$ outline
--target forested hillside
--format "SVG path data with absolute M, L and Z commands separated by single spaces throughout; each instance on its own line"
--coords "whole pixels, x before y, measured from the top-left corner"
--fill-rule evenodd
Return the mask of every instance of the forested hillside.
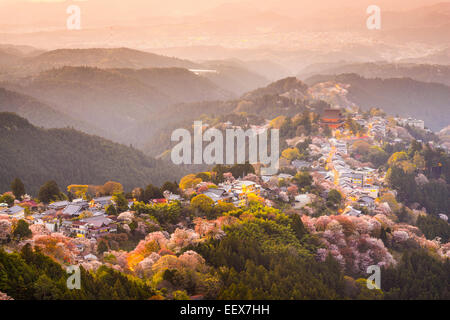
M 41 112 L 37 109 L 49 104 L 54 111 L 48 112 L 50 116 L 57 111 L 78 120 L 71 122 L 72 127 L 85 132 L 98 134 L 104 137 L 121 143 L 138 145 L 142 136 L 151 136 L 153 126 L 158 125 L 153 119 L 159 116 L 169 106 L 173 104 L 213 100 L 227 100 L 233 97 L 233 94 L 222 89 L 211 81 L 182 68 L 130 69 L 102 69 L 90 67 L 62 67 L 41 72 L 37 75 L 14 81 L 5 82 L 0 85 L 10 90 L 34 98 L 33 103 L 38 106 L 34 108 L 29 108 L 19 113 L 27 105 L 21 102 L 20 107 L 14 107 L 16 103 L 9 101 L 5 102 L 5 111 L 17 112 L 28 119 L 32 122 L 40 125 L 44 120 L 51 122 L 52 118 L 45 118 L 46 112 Z M 59 121 L 55 121 L 55 125 L 50 125 L 45 127 L 59 127 Z M 95 128 L 87 130 L 86 127 Z M 79 122 L 86 123 L 82 126 Z
M 23 181 L 27 188 L 27 192 L 35 193 L 42 184 L 49 180 L 55 180 L 62 189 L 72 183 L 89 184 L 102 184 L 110 180 L 114 180 L 123 184 L 126 189 L 150 183 L 160 184 L 167 180 L 173 180 L 179 178 L 180 168 L 150 158 L 133 148 L 114 143 L 99 137 L 82 133 L 72 129 L 51 129 L 47 130 L 34 127 L 26 120 L 14 114 L 8 113 L 0 113 L 0 173 L 1 179 L 0 188 L 3 192 L 9 190 L 10 182 L 16 177 L 20 177 Z
M 20 116 L 25 118 L 35 125 L 40 127 L 51 128 L 55 128 L 74 127 L 87 133 L 98 134 L 104 134 L 103 130 L 95 127 L 79 119 L 70 116 L 57 110 L 49 105 L 42 102 L 32 97 L 2 88 L 0 86 L 0 112 L 11 112 L 16 113 Z
M 131 279 L 124 274 L 107 267 L 100 268 L 97 273 L 92 274 L 81 268 L 81 281 L 82 285 L 81 290 L 69 290 L 66 285 L 67 275 L 65 268 L 37 249 L 34 252 L 30 245 L 26 245 L 19 253 L 15 253 L 9 254 L 0 247 L 0 291 L 7 292 L 17 300 L 53 300 L 104 299 L 147 299 L 153 295 L 152 289 L 139 279 Z

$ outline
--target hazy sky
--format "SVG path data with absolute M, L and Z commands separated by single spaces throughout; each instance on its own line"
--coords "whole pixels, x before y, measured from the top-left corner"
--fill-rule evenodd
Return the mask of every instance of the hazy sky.
M 111 45 L 123 45 L 165 47 L 169 46 L 206 44 L 214 40 L 224 46 L 257 46 L 262 44 L 280 42 L 291 43 L 288 33 L 293 30 L 297 32 L 300 27 L 302 32 L 311 26 L 333 31 L 340 26 L 349 30 L 365 28 L 366 10 L 369 5 L 378 5 L 382 11 L 405 11 L 450 0 L 239 0 L 57 0 L 0 0 L 0 43 L 31 44 L 43 47 L 87 45 L 92 46 L 111 42 Z M 68 13 L 67 8 L 73 4 L 79 5 L 81 12 L 82 34 L 67 32 Z M 126 42 L 132 38 L 135 42 L 131 44 Z M 414 17 L 421 17 L 415 13 Z M 269 40 L 269 33 L 273 34 Z
M 371 4 L 379 5 L 384 10 L 406 10 L 425 5 L 441 2 L 437 0 L 316 0 L 246 0 L 240 1 L 230 0 L 109 0 L 0 0 L 0 25 L 26 25 L 30 27 L 40 24 L 58 25 L 64 18 L 66 14 L 64 9 L 70 4 L 78 4 L 89 18 L 89 23 L 116 24 L 128 20 L 161 16 L 180 16 L 198 14 L 225 4 L 233 4 L 237 14 L 242 10 L 265 10 L 292 16 L 316 15 L 323 11 L 327 12 L 332 11 L 336 8 L 355 8 L 362 9 Z

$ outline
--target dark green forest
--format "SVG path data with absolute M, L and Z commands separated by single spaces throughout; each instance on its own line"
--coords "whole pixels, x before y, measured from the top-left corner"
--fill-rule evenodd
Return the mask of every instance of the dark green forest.
M 69 275 L 61 265 L 42 253 L 37 249 L 33 250 L 30 245 L 25 245 L 19 253 L 8 253 L 0 248 L 0 291 L 4 292 L 18 300 L 77 300 L 81 299 L 94 300 L 104 300 L 115 299 L 119 300 L 134 299 L 149 299 L 153 294 L 152 289 L 139 279 L 132 279 L 124 274 L 104 266 L 100 267 L 95 273 L 91 273 L 80 267 L 81 277 L 80 281 L 81 285 L 81 290 L 69 290 L 67 287 L 67 280 Z
M 0 113 L 0 178 L 0 192 L 9 191 L 11 181 L 17 177 L 22 180 L 28 193 L 36 194 L 40 186 L 48 180 L 55 180 L 62 189 L 71 184 L 101 184 L 111 180 L 118 181 L 127 189 L 131 189 L 137 186 L 151 183 L 159 185 L 168 179 L 177 180 L 182 174 L 179 168 L 159 160 L 152 159 L 136 149 L 118 144 L 99 137 L 82 133 L 73 129 L 51 129 L 47 130 L 35 127 L 26 120 L 12 113 Z

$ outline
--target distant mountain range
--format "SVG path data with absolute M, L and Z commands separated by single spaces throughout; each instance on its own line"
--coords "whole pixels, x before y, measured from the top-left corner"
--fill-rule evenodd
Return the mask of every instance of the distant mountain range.
M 450 2 L 440 2 L 442 3 L 433 4 L 405 11 L 393 11 L 383 12 L 383 20 L 382 35 L 385 40 L 393 40 L 405 42 L 411 42 L 409 41 L 439 44 L 448 43 L 450 38 Z
M 218 71 L 214 73 L 197 73 L 202 77 L 208 79 L 229 94 L 240 95 L 270 82 L 267 78 L 259 74 L 255 69 L 259 69 L 258 65 L 267 65 L 267 63 L 257 61 L 249 64 L 218 60 L 199 63 L 127 48 L 119 48 L 63 49 L 41 52 L 16 46 L 0 46 L 0 80 L 8 81 L 12 79 L 20 79 L 34 75 L 44 71 L 66 67 L 88 67 L 104 69 L 132 69 L 177 68 L 200 71 L 207 69 Z M 271 65 L 260 69 L 266 72 L 277 72 L 277 66 Z
M 233 93 L 236 97 L 241 95 L 256 88 L 269 84 L 271 82 L 267 78 L 254 71 L 250 71 L 247 65 L 240 63 L 231 63 L 228 61 L 213 61 L 209 62 L 203 63 L 208 69 L 216 70 L 216 73 L 205 73 L 203 76 L 207 78 L 223 89 Z
M 0 44 L 0 73 L 2 68 L 9 69 L 13 66 L 18 63 L 23 59 L 35 55 L 42 53 L 43 52 L 33 47 L 27 46 L 19 46 Z
M 447 47 L 441 48 L 423 56 L 406 58 L 401 59 L 400 62 L 409 63 L 425 64 L 423 63 L 431 64 L 450 65 L 450 46 L 448 45 Z
M 25 185 L 27 192 L 35 194 L 40 186 L 48 180 L 55 180 L 63 191 L 70 184 L 102 184 L 110 180 L 121 182 L 127 190 L 139 186 L 144 186 L 150 183 L 160 185 L 165 181 L 179 179 L 182 175 L 181 167 L 148 157 L 138 150 L 115 143 L 93 135 L 88 135 L 72 129 L 41 129 L 34 126 L 25 119 L 11 113 L 0 113 L 0 143 L 1 147 L 0 158 L 0 193 L 10 189 L 10 182 L 16 177 L 21 178 Z
M 176 103 L 197 101 L 230 99 L 234 95 L 222 89 L 206 78 L 197 75 L 185 69 L 175 68 L 141 69 L 102 69 L 90 67 L 64 67 L 41 72 L 35 76 L 30 76 L 17 81 L 5 82 L 0 85 L 11 90 L 41 101 L 40 106 L 46 105 L 61 113 L 88 124 L 97 130 L 89 132 L 107 132 L 106 137 L 117 141 L 129 143 L 135 140 L 135 136 L 128 136 L 125 132 L 131 129 L 140 122 L 149 120 L 169 106 Z M 13 102 L 6 111 L 13 111 L 26 116 L 26 114 L 14 109 Z M 37 124 L 42 123 L 30 116 L 30 121 Z M 85 129 L 74 122 L 73 127 L 80 129 Z M 38 113 L 37 117 L 41 118 L 44 116 Z M 60 121 L 58 121 L 55 126 L 60 126 Z
M 0 57 L 0 66 L 6 64 L 9 59 L 15 58 L 15 64 L 9 66 L 7 70 L 9 74 L 20 76 L 35 74 L 42 71 L 68 66 L 78 66 L 104 68 L 132 68 L 136 69 L 147 68 L 165 68 L 169 67 L 192 68 L 202 68 L 199 64 L 186 60 L 179 59 L 127 48 L 101 48 L 79 49 L 60 49 L 49 51 L 45 51 L 41 53 L 32 55 L 24 55 L 23 52 L 16 49 L 14 55 L 10 47 L 8 51 L 0 46 L 0 54 L 3 53 Z M 7 54 L 10 56 L 3 56 Z
M 380 78 L 384 79 L 391 78 L 398 78 L 405 77 L 424 82 L 430 82 L 441 83 L 446 85 L 450 85 L 450 65 L 423 64 L 405 63 L 400 63 L 374 62 L 372 63 L 366 63 L 344 64 L 340 63 L 318 64 L 312 65 L 302 70 L 298 75 L 299 78 L 306 79 L 314 75 L 320 74 L 333 75 L 337 75 L 347 73 L 354 73 L 366 78 Z
M 34 125 L 46 128 L 60 128 L 71 127 L 84 132 L 97 135 L 127 145 L 131 144 L 154 156 L 166 150 L 167 133 L 178 127 L 184 127 L 194 120 L 207 116 L 213 119 L 233 113 L 238 114 L 244 112 L 260 119 L 271 119 L 279 115 L 292 116 L 310 106 L 316 100 L 321 98 L 321 86 L 307 87 L 318 82 L 339 81 L 350 85 L 348 94 L 327 101 L 332 104 L 358 105 L 364 108 L 375 106 L 383 108 L 389 113 L 422 118 L 431 129 L 441 129 L 450 123 L 448 116 L 448 86 L 442 86 L 436 83 L 450 84 L 450 68 L 444 65 L 428 65 L 408 63 L 330 63 L 316 64 L 302 70 L 298 78 L 308 79 L 305 83 L 292 76 L 270 83 L 269 79 L 256 72 L 265 62 L 261 60 L 244 61 L 238 59 L 212 60 L 197 62 L 163 56 L 126 48 L 106 49 L 63 49 L 44 52 L 28 47 L 0 46 L 0 52 L 6 52 L 5 57 L 14 57 L 18 63 L 6 64 L 9 68 L 0 68 L 0 111 L 14 112 L 27 119 Z M 269 68 L 260 68 L 273 75 L 286 72 L 276 64 L 267 63 Z M 341 73 L 356 73 L 342 77 Z M 409 77 L 404 79 L 392 79 L 398 77 Z
M 102 68 L 133 68 L 137 69 L 144 68 L 169 67 L 194 68 L 199 68 L 199 65 L 190 61 L 158 55 L 151 53 L 125 48 L 115 48 L 111 49 L 103 48 L 93 48 L 91 49 L 61 49 L 45 52 L 37 56 L 25 59 L 24 65 L 39 67 L 43 70 L 65 66 L 86 66 Z
M 4 100 L 0 102 L 0 111 L 14 112 L 26 118 L 33 124 L 47 128 L 57 128 L 69 126 L 87 133 L 96 134 L 120 143 L 131 144 L 139 147 L 167 123 L 159 120 L 173 121 L 180 118 L 166 119 L 165 112 L 169 106 L 207 101 L 226 101 L 234 99 L 244 93 L 268 84 L 270 81 L 258 74 L 247 69 L 241 64 L 218 61 L 209 61 L 201 64 L 188 61 L 125 48 L 107 49 L 61 49 L 43 52 L 26 47 L 5 46 L 8 58 L 15 59 L 13 64 L 6 60 L 2 69 L 0 55 L 0 87 Z

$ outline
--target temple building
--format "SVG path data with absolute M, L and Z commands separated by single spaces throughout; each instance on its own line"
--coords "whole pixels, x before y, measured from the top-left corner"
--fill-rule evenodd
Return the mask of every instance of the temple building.
M 338 128 L 344 124 L 344 119 L 340 110 L 338 109 L 326 109 L 322 115 L 320 123 L 323 125 L 327 125 L 331 128 L 334 129 Z

